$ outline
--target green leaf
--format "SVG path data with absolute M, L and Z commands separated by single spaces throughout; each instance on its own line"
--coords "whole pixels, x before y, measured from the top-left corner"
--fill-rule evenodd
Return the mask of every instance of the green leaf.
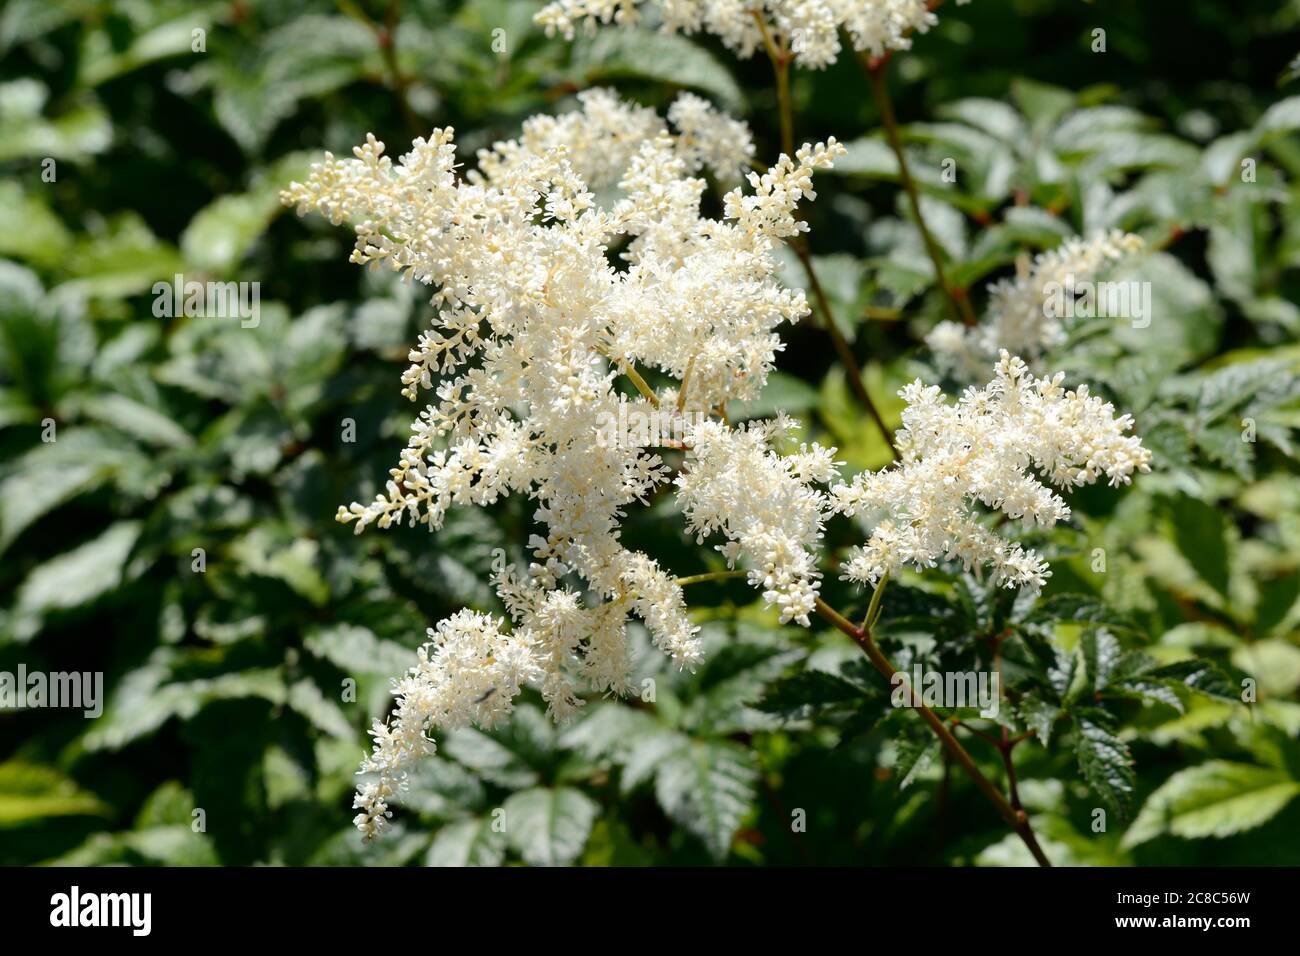
M 1212 662 L 1202 659 L 1190 659 L 1157 667 L 1146 673 L 1146 677 L 1182 687 L 1211 698 L 1228 701 L 1240 702 L 1240 693 L 1219 667 Z
M 687 745 L 672 752 L 662 759 L 655 778 L 655 790 L 658 801 L 670 818 L 700 838 L 715 860 L 722 861 L 728 856 L 732 841 L 742 821 L 754 807 L 758 773 L 750 753 L 727 742 L 691 740 Z
M 1291 96 L 1283 99 L 1271 105 L 1260 118 L 1253 129 L 1262 142 L 1266 143 L 1275 138 L 1300 131 L 1300 96 Z
M 732 421 L 772 417 L 781 412 L 791 415 L 797 415 L 816 408 L 818 401 L 818 392 L 803 380 L 779 371 L 773 371 L 759 398 L 748 402 L 737 402 L 727 410 Z
M 788 719 L 806 717 L 817 711 L 838 705 L 848 705 L 863 699 L 863 692 L 860 687 L 840 677 L 823 671 L 806 670 L 776 682 L 771 686 L 763 697 L 755 706 L 765 712 L 779 715 Z
M 127 559 L 140 535 L 141 527 L 138 522 L 121 522 L 111 526 L 98 537 L 60 555 L 35 568 L 20 587 L 16 604 L 16 617 L 20 618 L 19 638 L 30 637 L 34 632 L 35 620 L 53 611 L 76 608 L 89 603 L 118 587 L 125 575 Z
M 79 403 L 87 417 L 106 425 L 110 425 L 148 444 L 173 448 L 188 448 L 194 444 L 193 438 L 171 418 L 165 414 L 137 400 L 118 394 L 103 392 L 87 397 Z
M 65 274 L 70 278 L 56 287 L 54 294 L 66 300 L 86 297 L 123 298 L 147 292 L 158 282 L 172 282 L 175 275 L 183 271 L 183 261 L 172 245 L 156 236 L 142 217 L 133 212 L 117 214 L 102 227 L 79 239 L 67 257 Z
M 905 734 L 896 741 L 896 753 L 893 768 L 900 790 L 905 789 L 913 783 L 918 775 L 929 767 L 940 748 L 940 741 L 928 732 L 928 728 L 919 728 Z
M 222 195 L 198 212 L 191 220 L 180 238 L 181 253 L 191 268 L 223 276 L 236 266 L 283 208 L 279 200 L 279 192 L 288 182 L 305 178 L 310 164 L 307 153 L 289 155 L 278 160 L 261 173 L 248 191 Z
M 220 862 L 211 839 L 205 834 L 193 832 L 189 824 L 158 826 L 117 834 L 97 833 L 75 850 L 49 861 L 49 865 L 75 867 L 122 865 L 181 866 L 217 866 Z
M 942 118 L 959 120 L 982 131 L 995 138 L 1010 144 L 1019 144 L 1026 138 L 1027 132 L 1023 119 L 1013 106 L 1003 101 L 976 97 L 972 97 L 941 105 L 936 112 Z
M 447 824 L 438 831 L 425 857 L 424 865 L 435 867 L 500 866 L 504 860 L 506 847 L 506 835 L 504 831 L 494 827 L 495 821 L 490 817 L 476 817 Z
M 346 673 L 375 675 L 386 678 L 395 678 L 402 675 L 417 662 L 412 651 L 393 641 L 380 639 L 368 628 L 344 624 L 311 630 L 304 640 L 304 647 L 312 654 L 335 665 Z
M 1203 581 L 1221 595 L 1227 596 L 1230 574 L 1230 560 L 1229 515 L 1211 504 L 1185 495 L 1165 499 L 1173 539 L 1179 551 Z
M 35 194 L 25 193 L 17 181 L 0 182 L 0 255 L 25 260 L 38 267 L 49 269 L 58 266 L 72 243 L 72 235 L 61 220 Z
M 408 772 L 408 787 L 393 796 L 391 803 L 411 810 L 420 815 L 438 817 L 446 820 L 461 818 L 484 807 L 487 788 L 474 772 L 448 759 L 438 756 L 427 756 L 418 761 Z
M 745 101 L 740 88 L 724 65 L 705 49 L 682 35 L 641 31 L 607 30 L 599 32 L 591 41 L 575 43 L 574 62 L 581 69 L 586 85 L 612 78 L 632 76 L 700 90 L 716 98 L 732 112 L 744 110 Z
M 101 459 L 88 461 L 64 460 L 67 456 L 49 451 L 64 445 L 67 440 L 38 446 L 20 460 L 20 469 L 0 482 L 0 553 L 7 549 L 23 531 L 43 516 L 73 498 L 102 484 L 109 479 L 114 465 Z
M 50 91 L 43 83 L 31 78 L 23 78 L 0 84 L 0 162 L 22 159 L 47 159 L 81 161 L 104 151 L 111 145 L 113 131 L 110 117 L 91 96 L 82 96 L 51 118 L 41 115 Z
M 499 786 L 514 789 L 530 787 L 538 782 L 538 775 L 519 754 L 498 740 L 481 731 L 471 728 L 462 728 L 447 733 L 440 749 L 445 754 L 478 773 L 483 778 Z
M 214 677 L 177 681 L 172 679 L 176 668 L 183 659 L 167 648 L 158 648 L 147 663 L 136 667 L 113 691 L 103 714 L 82 739 L 87 750 L 116 750 L 152 733 L 173 717 L 188 721 L 216 701 L 244 698 L 262 699 L 272 705 L 284 705 L 287 695 L 282 672 L 277 668 L 252 668 L 220 674 Z
M 1118 640 L 1105 629 L 1091 629 L 1083 635 L 1080 645 L 1083 657 L 1088 688 L 1091 693 L 1099 693 L 1107 688 L 1111 674 L 1119 661 L 1122 653 Z
M 796 654 L 770 645 L 747 642 L 726 645 L 710 657 L 691 688 L 694 692 L 687 703 L 680 720 L 682 727 L 695 731 L 705 730 L 717 736 L 735 731 L 756 729 L 752 719 L 755 715 L 749 705 L 761 696 L 764 687 L 790 664 Z
M 1075 752 L 1081 772 L 1089 787 L 1122 819 L 1127 818 L 1135 786 L 1135 774 L 1131 756 L 1126 745 L 1099 721 L 1105 718 L 1098 712 L 1091 711 L 1075 716 Z
M 601 702 L 586 708 L 577 721 L 561 735 L 560 741 L 563 746 L 594 760 L 624 756 L 632 740 L 640 739 L 660 728 L 658 721 L 650 714 L 621 703 Z
M 1050 741 L 1055 723 L 1061 711 L 1059 704 L 1047 699 L 1043 693 L 1035 690 L 1027 691 L 1016 704 L 1017 713 L 1028 729 L 1033 732 L 1043 746 L 1046 747 Z
M 1300 684 L 1300 648 L 1284 639 L 1268 639 L 1244 644 L 1234 650 L 1231 658 L 1234 665 L 1255 678 L 1264 694 L 1280 696 L 1290 695 Z
M 308 679 L 302 679 L 290 686 L 287 699 L 290 707 L 305 718 L 315 727 L 325 733 L 342 740 L 353 741 L 358 740 L 358 734 L 336 702 L 326 697 L 315 683 Z
M 1053 594 L 1039 602 L 1024 619 L 1028 623 L 1073 623 L 1093 625 L 1111 630 L 1136 631 L 1138 626 L 1126 615 L 1107 604 L 1104 600 L 1092 595 L 1073 593 Z
M 52 817 L 93 815 L 108 816 L 112 810 L 94 795 L 79 788 L 77 784 L 54 768 L 17 761 L 0 762 L 0 828 L 12 827 Z
M 85 12 L 85 5 L 71 2 L 52 4 L 44 0 L 10 0 L 0 12 L 0 52 L 6 52 L 15 46 L 37 39 L 57 29 Z
M 154 25 L 136 35 L 125 49 L 115 50 L 108 30 L 97 30 L 89 34 L 80 55 L 78 81 L 81 86 L 93 87 L 134 70 L 166 58 L 193 54 L 193 31 L 197 29 L 209 30 L 213 24 L 209 13 L 201 8 L 191 8 L 175 19 Z
M 1176 772 L 1149 797 L 1123 839 L 1123 847 L 1132 848 L 1163 834 L 1169 834 L 1187 839 L 1222 838 L 1260 826 L 1276 815 L 1300 793 L 1300 784 L 1281 770 L 1219 760 L 1211 761 Z
M 279 580 L 308 601 L 320 607 L 329 599 L 329 586 L 319 570 L 319 544 L 312 539 L 280 537 L 265 527 L 258 527 L 231 545 L 231 554 L 245 573 Z
M 1011 84 L 1012 96 L 1026 117 L 1036 126 L 1052 124 L 1067 112 L 1076 101 L 1076 95 L 1071 91 L 1058 87 L 1023 78 L 1015 78 Z
M 504 804 L 507 836 L 510 846 L 520 853 L 526 863 L 535 866 L 562 866 L 572 864 L 581 853 L 591 832 L 592 825 L 599 811 L 597 804 L 580 791 L 567 787 L 553 788 L 534 788 L 515 793 Z
M 883 179 L 895 179 L 898 175 L 898 164 L 896 156 L 886 142 L 878 137 L 861 137 L 846 144 L 846 155 L 837 160 L 828 173 L 843 175 L 862 175 Z
M 299 16 L 259 37 L 248 60 L 218 60 L 198 75 L 215 86 L 213 104 L 219 122 L 248 153 L 260 149 L 281 122 L 292 115 L 302 100 L 334 91 L 368 74 L 379 75 L 383 68 L 378 45 L 367 26 L 348 17 L 310 14 Z

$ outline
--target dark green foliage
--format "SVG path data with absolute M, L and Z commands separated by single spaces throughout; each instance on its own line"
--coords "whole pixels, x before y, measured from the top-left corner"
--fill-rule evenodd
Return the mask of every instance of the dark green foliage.
M 487 581 L 497 548 L 518 561 L 533 524 L 531 501 L 453 512 L 438 534 L 404 528 L 357 537 L 332 520 L 336 507 L 379 490 L 411 420 L 397 383 L 410 345 L 432 316 L 427 289 L 347 265 L 349 230 L 285 213 L 276 195 L 325 148 L 342 155 L 373 130 L 393 152 L 432 126 L 456 126 L 462 160 L 588 85 L 607 84 L 658 108 L 689 87 L 750 121 L 764 161 L 780 151 L 768 63 L 735 60 L 711 40 L 606 31 L 570 46 L 531 27 L 531 0 L 405 2 L 388 60 L 377 33 L 387 2 L 9 0 L 0 19 L 0 671 L 102 671 L 107 702 L 96 720 L 66 709 L 0 710 L 0 864 L 589 865 L 1027 863 L 1024 849 L 852 642 L 823 624 L 783 628 L 742 581 L 691 586 L 709 655 L 695 674 L 672 672 L 638 632 L 637 696 L 624 703 L 591 698 L 573 723 L 555 728 L 530 690 L 507 726 L 439 733 L 439 753 L 414 773 L 389 834 L 367 847 L 351 825 L 355 767 L 428 625 L 462 606 L 501 612 Z M 1050 363 L 1134 415 L 1155 467 L 1128 489 L 1093 487 L 1071 495 L 1072 521 L 1025 538 L 1052 562 L 1053 576 L 1041 597 L 998 589 L 949 567 L 890 581 L 876 633 L 897 668 L 999 674 L 1003 705 L 993 718 L 968 707 L 937 707 L 990 780 L 1006 788 L 1000 748 L 1013 744 L 1021 800 L 1053 862 L 1083 864 L 1300 863 L 1300 347 L 1300 109 L 1294 41 L 1300 6 L 1284 4 L 1023 2 L 951 5 L 890 78 L 909 156 L 955 283 L 982 309 L 985 285 L 1067 236 L 1113 227 L 1139 232 L 1153 249 L 1124 268 L 1153 285 L 1156 321 L 1146 329 L 1080 321 Z M 851 62 L 793 80 L 799 139 L 837 135 L 851 149 L 805 211 L 838 321 L 886 418 L 897 424 L 896 387 L 920 374 L 937 381 L 920 338 L 948 313 L 896 185 L 898 168 Z M 790 412 L 854 470 L 883 466 L 889 451 L 852 396 L 820 331 L 794 327 L 767 395 L 734 418 Z M 262 283 L 259 323 L 156 314 L 153 286 L 176 276 Z M 680 575 L 716 569 L 717 554 L 679 539 L 667 501 L 624 532 Z M 827 531 L 826 600 L 860 620 L 870 596 L 850 590 L 833 571 L 863 529 L 839 519 Z M 1089 53 L 1089 30 L 1106 25 L 1110 53 Z M 937 174 L 948 156 L 962 172 L 954 185 Z

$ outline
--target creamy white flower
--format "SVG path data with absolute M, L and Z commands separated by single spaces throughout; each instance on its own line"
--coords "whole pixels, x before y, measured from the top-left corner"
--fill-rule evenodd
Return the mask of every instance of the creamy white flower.
M 687 517 L 687 528 L 701 541 L 717 530 L 729 540 L 718 548 L 732 568 L 743 556 L 751 585 L 761 588 L 765 602 L 778 608 L 782 624 L 792 620 L 808 627 L 818 593 L 821 575 L 816 566 L 825 521 L 833 511 L 829 496 L 814 486 L 838 477 L 833 448 L 801 446 L 797 454 L 780 456 L 770 448 L 771 440 L 791 424 L 784 419 L 732 428 L 710 421 L 693 428 L 690 435 L 691 451 L 686 467 L 677 475 L 678 498 Z
M 305 184 L 292 184 L 283 201 L 357 226 L 352 262 L 387 266 L 436 288 L 437 324 L 421 336 L 402 381 L 406 398 L 432 392 L 385 487 L 372 502 L 339 509 L 338 519 L 361 529 L 403 522 L 438 529 L 451 505 L 489 505 L 506 495 L 524 494 L 537 503 L 528 569 L 505 568 L 494 582 L 513 625 L 465 612 L 441 623 L 417 670 L 394 687 L 399 700 L 392 722 L 374 727 L 375 750 L 362 769 L 380 776 L 357 792 L 358 826 L 370 836 L 381 827 L 408 761 L 431 750 L 428 727 L 491 722 L 507 711 L 522 682 L 536 684 L 557 720 L 580 706 L 579 683 L 616 694 L 629 691 L 631 660 L 624 627 L 632 613 L 641 618 L 654 641 L 680 667 L 695 667 L 703 655 L 680 586 L 655 561 L 621 543 L 622 518 L 672 477 L 657 448 L 600 440 L 604 427 L 628 409 L 680 408 L 706 418 L 733 401 L 757 398 L 781 345 L 775 329 L 808 313 L 803 293 L 779 286 L 775 253 L 780 240 L 807 229 L 794 213 L 800 200 L 814 198 L 810 176 L 844 151 L 833 139 L 797 152 L 723 197 L 724 220 L 705 218 L 699 210 L 705 182 L 690 175 L 705 164 L 721 175 L 751 150 L 748 134 L 692 96 L 678 101 L 670 115 L 678 136 L 652 114 L 598 93 L 584 97 L 582 110 L 556 120 L 531 120 L 521 138 L 480 154 L 482 169 L 458 180 L 451 130 L 437 130 L 394 164 L 373 135 L 346 161 L 327 156 Z M 801 480 L 828 480 L 829 453 L 815 448 L 782 464 L 752 443 L 761 432 L 750 428 L 734 442 L 705 430 L 700 460 L 723 472 L 760 460 L 773 494 L 782 481 L 789 511 L 760 528 L 760 490 L 725 525 L 759 568 L 752 577 L 783 615 L 806 622 L 817 580 L 811 548 L 819 532 L 825 495 L 799 490 Z M 615 387 L 616 378 L 637 368 L 655 368 L 682 383 L 631 403 Z M 692 506 L 700 514 L 721 504 L 722 488 L 707 490 L 697 477 Z M 606 209 L 596 204 L 591 184 L 617 184 L 621 195 Z M 615 269 L 607 250 L 625 238 L 626 269 Z
M 563 147 L 570 165 L 591 190 L 617 185 L 643 144 L 675 129 L 671 141 L 674 152 L 683 160 L 685 174 L 693 175 L 706 168 L 720 181 L 730 183 L 740 180 L 754 156 L 753 135 L 746 124 L 717 110 L 709 102 L 691 93 L 681 93 L 669 108 L 667 123 L 652 109 L 624 101 L 610 88 L 594 88 L 577 94 L 580 109 L 556 116 L 541 114 L 525 120 L 519 139 L 500 142 L 477 153 L 478 169 L 468 172 L 470 182 L 500 179 L 520 163 Z
M 1039 589 L 1051 572 L 1039 556 L 989 529 L 979 519 L 994 511 L 1029 526 L 1049 527 L 1070 515 L 1068 504 L 1048 485 L 1061 489 L 1088 484 L 1105 475 L 1112 486 L 1128 482 L 1134 472 L 1149 472 L 1150 454 L 1137 437 L 1125 434 L 1134 424 L 1128 414 L 1116 418 L 1113 406 L 1089 394 L 1086 384 L 1071 392 L 1062 388 L 1063 374 L 1036 380 L 1023 361 L 1003 351 L 987 387 L 967 389 L 956 404 L 950 404 L 939 388 L 916 381 L 899 391 L 908 404 L 896 440 L 901 460 L 881 472 L 863 474 L 830 490 L 839 510 L 850 516 L 861 514 L 873 527 L 865 545 L 854 551 L 844 570 L 844 578 L 874 585 L 885 574 L 909 564 L 921 569 L 946 561 L 989 568 L 995 583 Z
M 436 745 L 425 733 L 434 725 L 449 729 L 471 723 L 489 727 L 508 714 L 523 682 L 537 680 L 543 673 L 539 660 L 545 649 L 536 647 L 531 633 L 505 634 L 499 620 L 464 609 L 428 631 L 430 641 L 418 651 L 418 663 L 393 686 L 397 704 L 389 723 L 376 722 L 370 732 L 374 740 L 374 750 L 361 765 L 361 773 L 375 773 L 378 778 L 359 787 L 353 806 L 361 811 L 354 821 L 367 837 L 373 837 L 391 814 L 387 802 L 403 787 L 406 767 L 418 758 L 435 753 Z
M 641 21 L 641 7 L 652 7 L 663 32 L 711 33 L 741 58 L 747 58 L 765 45 L 764 34 L 781 49 L 788 50 L 797 64 L 816 69 L 834 63 L 841 51 L 840 30 L 848 33 L 854 49 L 875 56 L 910 48 L 913 33 L 924 33 L 938 22 L 927 0 L 688 0 L 554 0 L 534 17 L 550 36 L 558 32 L 572 40 L 579 26 L 590 33 L 600 24 L 635 25 Z
M 1043 355 L 1066 342 L 1067 328 L 1060 308 L 1066 297 L 1073 299 L 1078 284 L 1093 281 L 1104 269 L 1143 247 L 1142 238 L 1116 229 L 1087 238 L 1075 237 L 1036 257 L 1031 263 L 1021 260 L 1016 277 L 989 285 L 990 299 L 986 320 L 970 329 L 953 322 L 939 323 L 926 339 L 942 370 L 962 381 L 973 381 L 1003 348 L 1023 357 L 1035 369 Z

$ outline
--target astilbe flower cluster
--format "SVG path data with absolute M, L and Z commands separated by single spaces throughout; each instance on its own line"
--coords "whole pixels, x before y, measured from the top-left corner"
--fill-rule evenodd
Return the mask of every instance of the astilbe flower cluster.
M 761 589 L 765 600 L 779 609 L 781 623 L 793 620 L 808 627 L 818 591 L 817 552 L 824 524 L 833 512 L 831 496 L 815 487 L 839 477 L 833 448 L 801 445 L 797 453 L 781 456 L 770 446 L 792 426 L 784 417 L 730 429 L 718 422 L 704 422 L 691 430 L 692 452 L 686 466 L 675 479 L 688 528 L 700 540 L 719 530 L 728 542 L 717 547 L 732 568 L 740 557 L 747 558 L 749 583 Z
M 590 33 L 600 24 L 635 25 L 641 21 L 643 6 L 653 7 L 659 27 L 665 32 L 708 33 L 716 36 L 739 57 L 746 58 L 765 46 L 765 36 L 788 51 L 796 64 L 817 70 L 835 62 L 841 51 L 841 30 L 848 34 L 854 49 L 875 56 L 910 48 L 912 33 L 924 33 L 938 22 L 927 0 L 718 0 L 554 0 L 534 17 L 550 36 L 558 32 L 571 40 L 579 27 Z
M 836 512 L 865 519 L 871 535 L 846 563 L 846 577 L 869 585 L 905 563 L 927 568 L 945 559 L 987 568 L 1002 585 L 1038 587 L 1049 572 L 1041 558 L 990 529 L 981 508 L 1045 527 L 1069 516 L 1069 508 L 1054 490 L 1107 478 L 1117 484 L 1148 468 L 1149 455 L 1108 403 L 1030 374 L 1024 362 L 1003 352 L 992 382 L 950 406 L 935 386 L 908 385 L 897 466 L 843 483 L 833 448 L 803 445 L 783 455 L 793 423 L 784 417 L 732 426 L 726 404 L 758 398 L 782 345 L 776 329 L 808 314 L 804 294 L 777 283 L 777 244 L 808 229 L 794 214 L 800 201 L 814 198 L 811 175 L 844 151 L 835 141 L 803 148 L 724 195 L 722 220 L 700 215 L 706 166 L 720 179 L 735 178 L 753 150 L 747 128 L 687 95 L 661 117 L 594 90 L 574 113 L 529 120 L 519 138 L 480 152 L 478 168 L 458 176 L 451 130 L 435 130 L 395 164 L 371 135 L 349 161 L 326 156 L 305 184 L 292 183 L 282 200 L 357 229 L 352 262 L 390 268 L 433 287 L 438 320 L 411 352 L 402 392 L 411 401 L 432 392 L 384 489 L 373 501 L 340 508 L 338 518 L 360 530 L 405 522 L 438 529 L 451 505 L 487 506 L 510 494 L 536 501 L 528 567 L 504 566 L 492 576 L 506 619 L 464 609 L 436 625 L 409 673 L 393 684 L 397 703 L 389 722 L 376 722 L 356 801 L 358 826 L 369 839 L 382 829 L 411 762 L 435 750 L 431 727 L 490 726 L 508 715 L 522 685 L 536 686 L 557 720 L 579 708 L 582 688 L 620 695 L 631 691 L 630 618 L 640 618 L 654 643 L 680 667 L 696 667 L 703 653 L 680 583 L 648 555 L 625 546 L 620 529 L 628 509 L 672 489 L 688 530 L 701 542 L 714 535 L 729 567 L 740 566 L 781 620 L 809 626 L 822 579 L 817 564 L 825 524 Z M 606 441 L 607 424 L 633 414 L 669 417 L 682 463 L 675 469 L 641 436 Z M 636 368 L 656 369 L 680 384 L 652 391 Z M 641 396 L 629 399 L 615 384 L 626 372 Z
M 874 585 L 885 575 L 909 564 L 923 570 L 944 561 L 959 561 L 965 568 L 988 567 L 996 584 L 1039 589 L 1051 572 L 1038 554 L 990 530 L 980 517 L 992 511 L 1030 526 L 1051 527 L 1071 514 L 1067 504 L 1055 490 L 1090 484 L 1105 474 L 1111 486 L 1129 482 L 1134 472 L 1148 472 L 1151 455 L 1136 436 L 1125 434 L 1134 424 L 1128 414 L 1116 418 L 1113 406 L 1090 394 L 1086 384 L 1068 391 L 1062 387 L 1063 374 L 1035 379 L 1024 362 L 1003 350 L 988 386 L 967 389 L 956 404 L 950 404 L 937 386 L 925 386 L 919 379 L 899 391 L 907 403 L 895 441 L 901 455 L 897 464 L 876 473 L 861 473 L 851 482 L 831 489 L 839 510 L 851 517 L 861 514 L 874 526 L 865 545 L 854 550 L 844 568 L 844 578 Z
M 1068 328 L 1058 309 L 1063 297 L 1052 292 L 1061 289 L 1064 295 L 1074 296 L 1077 284 L 1093 281 L 1102 271 L 1143 248 L 1142 238 L 1116 229 L 1086 237 L 1073 237 L 1029 261 L 1022 260 L 1014 279 L 1003 279 L 989 286 L 990 300 L 985 320 L 971 328 L 951 321 L 941 322 L 925 339 L 942 371 L 964 382 L 977 380 L 1003 348 L 1024 359 L 1037 369 L 1042 356 L 1067 342 Z
M 689 174 L 706 164 L 725 174 L 749 151 L 749 131 L 690 96 L 670 110 L 676 136 L 654 115 L 598 92 L 584 97 L 581 112 L 530 122 L 522 137 L 481 154 L 479 170 L 458 178 L 451 129 L 436 130 L 394 164 L 373 135 L 346 161 L 327 156 L 304 184 L 293 183 L 281 198 L 302 212 L 315 209 L 335 223 L 355 222 L 354 263 L 386 266 L 436 288 L 437 326 L 422 335 L 402 379 L 406 398 L 432 392 L 384 489 L 372 502 L 339 509 L 339 520 L 361 529 L 405 522 L 439 528 L 450 505 L 489 505 L 509 494 L 524 494 L 537 502 L 529 568 L 505 567 L 494 582 L 513 624 L 464 611 L 433 629 L 418 665 L 394 689 L 400 700 L 392 721 L 374 725 L 374 750 L 361 769 L 379 776 L 359 789 L 357 825 L 370 837 L 380 828 L 410 760 L 433 749 L 429 727 L 492 723 L 506 715 L 522 682 L 538 684 L 553 716 L 562 718 L 578 705 L 575 680 L 614 694 L 629 689 L 630 655 L 624 632 L 629 614 L 642 618 L 654 642 L 682 668 L 699 663 L 701 648 L 679 585 L 656 561 L 623 545 L 619 528 L 627 508 L 649 496 L 672 477 L 657 449 L 596 440 L 601 423 L 616 419 L 622 403 L 710 415 L 732 401 L 757 398 L 782 344 L 774 329 L 808 313 L 803 293 L 777 284 L 776 244 L 807 228 L 794 214 L 800 200 L 814 197 L 810 176 L 844 150 L 833 140 L 799 150 L 724 197 L 725 219 L 705 219 L 699 209 L 706 182 Z M 810 550 L 818 532 L 804 517 L 801 525 L 778 515 L 770 530 L 733 522 L 723 530 L 760 554 L 768 597 L 801 617 L 811 558 L 804 555 L 793 572 L 775 566 L 801 543 Z M 640 365 L 683 380 L 681 387 L 630 403 L 614 387 L 619 374 Z M 695 483 L 687 491 L 705 529 L 720 498 Z M 700 433 L 700 469 L 723 439 Z M 620 187 L 608 206 L 597 204 L 592 185 Z M 627 268 L 615 269 L 607 250 L 620 241 Z

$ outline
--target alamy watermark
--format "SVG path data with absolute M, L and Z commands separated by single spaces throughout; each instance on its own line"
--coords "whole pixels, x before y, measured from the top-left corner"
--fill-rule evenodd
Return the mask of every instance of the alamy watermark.
M 153 286 L 153 315 L 159 318 L 198 317 L 239 319 L 242 328 L 256 328 L 260 323 L 260 281 L 245 282 L 185 281 L 183 274 L 176 274 L 171 282 L 158 281 Z
M 58 672 L 28 671 L 24 664 L 19 664 L 16 672 L 0 671 L 0 709 L 55 708 L 81 709 L 86 718 L 98 718 L 103 712 L 103 672 Z
M 81 892 L 79 886 L 73 885 L 68 893 L 56 893 L 51 898 L 50 926 L 74 928 L 81 927 L 123 927 L 131 929 L 133 935 L 138 937 L 151 935 L 151 922 L 152 896 L 149 892 L 109 893 Z
M 679 412 L 673 409 L 649 409 L 631 408 L 625 403 L 620 403 L 617 415 L 602 411 L 596 418 L 597 445 L 601 447 L 624 448 L 654 447 L 658 446 L 681 447 L 693 428 L 707 421 L 708 416 L 702 412 Z
M 1052 281 L 1043 286 L 1043 309 L 1045 317 L 1060 319 L 1120 318 L 1130 320 L 1133 328 L 1142 329 L 1150 327 L 1152 315 L 1152 289 L 1149 281 L 1108 281 L 1076 280 L 1073 275 L 1067 275 L 1064 282 Z
M 895 707 L 915 707 L 919 704 L 929 708 L 978 708 L 980 717 L 991 719 L 998 715 L 1000 707 L 1000 674 L 996 671 L 989 672 L 963 671 L 924 671 L 920 664 L 914 664 L 910 675 L 898 670 L 891 678 L 891 704 Z

